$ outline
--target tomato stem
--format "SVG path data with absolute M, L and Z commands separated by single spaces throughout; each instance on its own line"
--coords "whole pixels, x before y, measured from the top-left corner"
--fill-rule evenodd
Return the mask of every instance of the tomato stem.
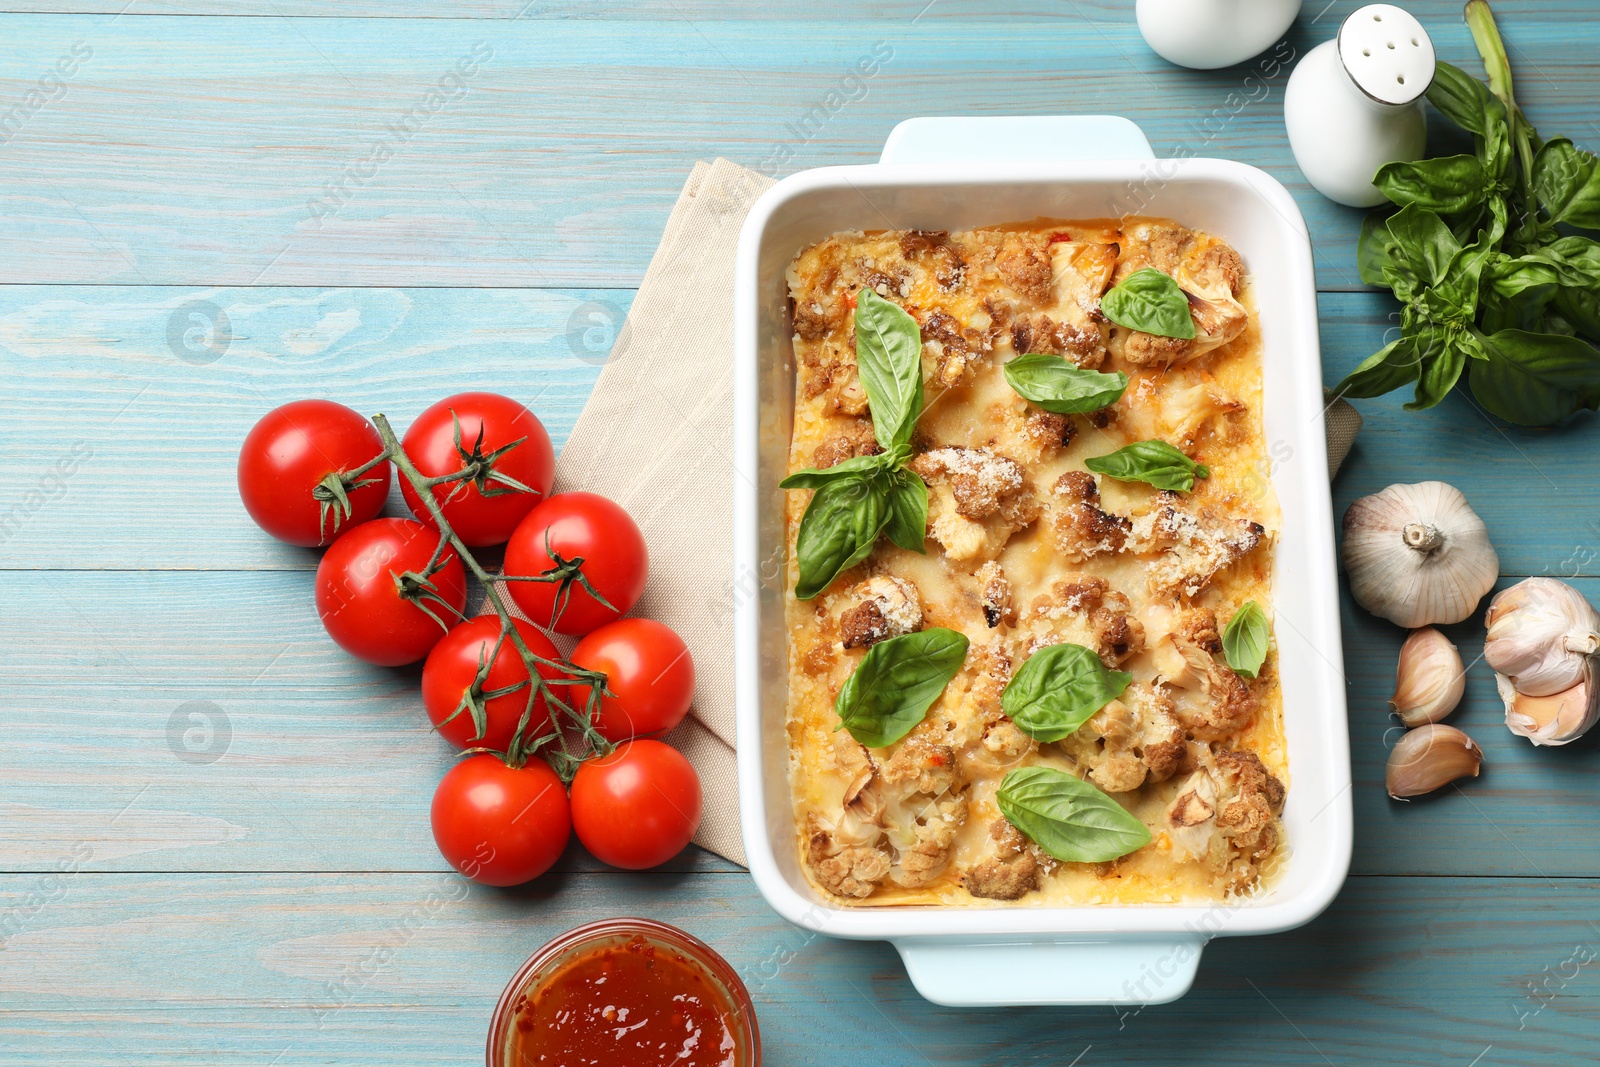
M 478 579 L 500 623 L 502 638 L 510 640 L 521 658 L 532 683 L 527 704 L 506 753 L 498 753 L 510 766 L 519 767 L 551 739 L 560 747 L 545 757 L 564 782 L 569 782 L 585 755 L 574 751 L 556 713 L 564 713 L 580 731 L 589 754 L 606 755 L 615 747 L 595 730 L 593 723 L 600 693 L 608 687 L 605 673 L 582 668 L 565 660 L 551 660 L 533 653 L 514 624 L 513 617 L 495 585 L 497 579 L 482 567 L 450 525 L 432 489 L 435 482 L 421 474 L 404 451 L 386 416 L 380 413 L 371 418 L 385 447 L 384 457 L 392 461 L 425 506 L 442 536 L 427 570 L 430 574 L 439 566 L 446 546 L 452 547 L 466 568 Z M 553 732 L 528 744 L 523 739 L 538 699 L 543 699 Z M 589 699 L 582 713 L 556 694 L 551 683 L 566 685 L 589 685 Z M 537 670 L 541 666 L 559 671 L 570 677 L 548 681 Z M 458 425 L 457 445 L 460 449 Z

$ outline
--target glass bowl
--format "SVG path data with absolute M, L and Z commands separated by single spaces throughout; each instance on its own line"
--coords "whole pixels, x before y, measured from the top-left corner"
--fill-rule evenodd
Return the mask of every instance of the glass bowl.
M 644 918 L 618 918 L 584 924 L 556 937 L 532 954 L 506 985 L 492 1018 L 486 1048 L 486 1067 L 514 1067 L 511 1047 L 518 1015 L 528 998 L 578 958 L 609 946 L 622 946 L 637 937 L 658 948 L 677 954 L 705 977 L 724 1003 L 723 1019 L 736 1044 L 727 1063 L 732 1067 L 760 1067 L 761 1057 L 759 1033 L 753 1004 L 742 981 L 727 961 L 702 941 L 673 926 Z

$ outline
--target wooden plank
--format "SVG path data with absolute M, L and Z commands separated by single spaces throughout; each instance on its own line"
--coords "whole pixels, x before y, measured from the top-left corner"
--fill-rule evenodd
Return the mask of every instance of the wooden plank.
M 311 1064 L 371 1062 L 376 1048 L 388 1065 L 475 1061 L 500 987 L 526 955 L 556 932 L 587 920 L 641 913 L 683 926 L 723 952 L 753 992 L 769 1065 L 836 1065 L 844 1059 L 891 1064 L 1173 1063 L 1265 1067 L 1289 1063 L 1492 1064 L 1552 1067 L 1590 1063 L 1599 1011 L 1592 881 L 1353 879 L 1329 913 L 1299 931 L 1274 937 L 1222 938 L 1207 946 L 1194 991 L 1174 1005 L 966 1012 L 936 1007 L 918 998 L 889 945 L 822 940 L 773 916 L 744 876 L 573 875 L 510 892 L 471 887 L 446 875 L 220 876 L 99 875 L 67 872 L 48 882 L 32 875 L 0 877 L 0 914 L 9 925 L 0 977 L 0 1064 L 37 1063 L 28 1051 L 47 1039 L 53 1064 Z
M 10 715 L 0 765 L 8 809 L 0 809 L 0 864 L 6 870 L 38 870 L 56 860 L 64 841 L 89 840 L 107 870 L 443 870 L 428 829 L 428 803 L 452 751 L 428 730 L 417 692 L 418 669 L 378 669 L 347 658 L 323 633 L 312 606 L 309 576 L 300 572 L 13 572 L 0 607 L 0 631 L 9 635 L 0 681 Z M 1600 875 L 1600 855 L 1591 845 L 1595 775 L 1600 772 L 1600 749 L 1591 744 L 1540 750 L 1506 731 L 1491 674 L 1481 662 L 1481 622 L 1448 628 L 1470 666 L 1468 695 L 1452 722 L 1470 731 L 1487 753 L 1483 777 L 1410 804 L 1390 801 L 1383 790 L 1383 763 L 1399 732 L 1387 709 L 1402 632 L 1346 602 L 1343 622 L 1354 771 L 1356 872 L 1392 874 Z M 1600 603 L 1600 579 L 1584 578 L 1577 588 Z
M 300 397 L 323 394 L 366 412 L 387 411 L 399 427 L 435 399 L 470 387 L 501 391 L 530 402 L 559 445 L 577 416 L 632 294 L 625 290 L 238 289 L 0 286 L 0 447 L 0 536 L 5 546 L 0 568 L 313 569 L 316 554 L 276 544 L 254 527 L 237 502 L 233 468 L 238 447 L 253 422 L 273 406 Z M 1461 394 L 1428 413 L 1403 412 L 1404 394 L 1358 403 L 1369 422 L 1335 488 L 1337 515 L 1354 499 L 1394 482 L 1437 478 L 1460 486 L 1489 524 L 1506 574 L 1600 574 L 1600 511 L 1585 466 L 1570 462 L 1573 451 L 1592 450 L 1600 429 L 1592 416 L 1556 432 L 1496 426 Z M 1325 379 L 1331 384 L 1382 344 L 1397 304 L 1385 294 L 1323 294 L 1321 306 Z M 212 304 L 227 316 L 232 340 L 220 356 L 206 344 Z
M 692 161 L 717 155 L 772 172 L 874 159 L 894 122 L 915 114 L 1124 113 L 1144 126 L 1159 154 L 1217 155 L 1261 166 L 1291 186 L 1308 219 L 1325 288 L 1359 288 L 1350 257 L 1361 215 L 1311 193 L 1293 165 L 1280 123 L 1285 64 L 1198 73 L 1167 65 L 1144 46 L 1124 7 L 1115 20 L 901 18 L 789 24 L 766 21 L 329 19 L 0 15 L 0 100 L 22 100 L 79 41 L 92 52 L 16 128 L 0 159 L 0 281 L 204 285 L 636 285 Z M 1522 101 L 1544 131 L 1593 138 L 1585 50 L 1572 42 L 1600 40 L 1600 10 L 1572 0 L 1506 27 L 1523 70 Z M 1454 0 L 1422 3 L 1442 57 L 1472 67 L 1476 58 Z M 1287 40 L 1297 56 L 1333 32 L 1332 13 L 1318 26 L 1304 18 Z M 876 45 L 893 53 L 864 81 L 850 72 Z
M 126 15 L 130 17 L 188 15 L 247 17 L 549 20 L 776 21 L 793 18 L 793 10 L 771 5 L 741 5 L 722 0 L 606 0 L 605 4 L 576 0 L 465 0 L 445 8 L 410 0 L 352 0 L 334 5 L 322 0 L 139 0 L 131 6 L 117 0 L 6 0 L 5 13 Z M 1047 19 L 1068 25 L 1088 21 L 1132 24 L 1132 8 L 1117 0 L 1076 0 L 1066 7 L 1054 0 L 934 0 L 872 0 L 858 4 L 829 0 L 806 7 L 807 17 L 815 22 L 929 20 L 945 21 Z M 1543 0 L 1495 0 L 1497 17 L 1549 21 L 1557 18 L 1561 4 Z M 1306 5 L 1301 21 L 1332 28 L 1360 4 L 1357 0 L 1338 0 L 1330 6 Z M 1441 5 L 1444 23 L 1457 13 Z M 1416 9 L 1429 10 L 1426 1 Z

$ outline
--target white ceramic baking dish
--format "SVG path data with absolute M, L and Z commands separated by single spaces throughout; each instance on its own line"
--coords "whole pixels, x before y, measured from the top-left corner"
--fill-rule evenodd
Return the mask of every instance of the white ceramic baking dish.
M 1121 118 L 912 119 L 893 131 L 880 164 L 810 170 L 785 178 L 756 202 L 740 236 L 735 285 L 736 378 L 735 587 L 758 592 L 740 599 L 736 616 L 738 762 L 744 836 L 752 875 L 768 903 L 788 920 L 829 936 L 893 941 L 918 991 L 932 1002 L 955 1005 L 1158 1003 L 1178 998 L 1190 987 L 1204 943 L 1212 936 L 1273 933 L 1305 923 L 1329 905 L 1345 878 L 1351 851 L 1350 771 L 1312 257 L 1303 218 L 1283 186 L 1259 169 L 1220 159 L 1155 160 L 1138 128 Z M 1274 886 L 1247 901 L 1225 906 L 838 908 L 812 890 L 800 868 L 785 760 L 786 641 L 782 584 L 784 492 L 794 381 L 785 268 L 799 249 L 838 230 L 896 228 L 957 229 L 1040 217 L 1111 217 L 1134 213 L 1168 216 L 1222 237 L 1238 249 L 1247 265 L 1263 332 L 1266 441 L 1274 463 L 1269 475 L 1282 509 L 1274 601 L 1290 778 L 1284 817 L 1288 862 Z

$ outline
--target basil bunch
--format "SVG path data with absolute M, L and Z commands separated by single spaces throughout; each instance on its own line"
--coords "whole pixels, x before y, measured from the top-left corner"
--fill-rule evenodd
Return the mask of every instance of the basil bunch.
M 1001 695 L 1002 710 L 1025 733 L 1042 743 L 1059 741 L 1073 733 L 1106 704 L 1121 695 L 1131 680 L 1131 674 L 1107 669 L 1095 652 L 1081 645 L 1065 643 L 1039 649 L 1030 656 L 1007 684 Z
M 1473 396 L 1488 410 L 1515 424 L 1553 425 L 1579 410 L 1600 406 L 1600 242 L 1567 232 L 1571 228 L 1600 230 L 1600 169 L 1593 154 L 1578 150 L 1566 137 L 1543 141 L 1514 101 L 1509 64 L 1493 16 L 1485 0 L 1470 0 L 1465 15 L 1486 68 L 1488 85 L 1441 61 L 1427 98 L 1452 122 L 1475 136 L 1475 153 L 1384 165 L 1373 181 L 1399 209 L 1379 209 L 1365 220 L 1357 252 L 1362 280 L 1388 287 L 1402 303 L 1401 336 L 1364 361 L 1336 389 L 1342 396 L 1371 397 L 1411 384 L 1415 398 L 1404 406 L 1412 411 L 1436 405 L 1466 373 Z
M 1172 277 L 1156 269 L 1147 267 L 1134 272 L 1103 295 L 1100 307 L 1107 319 L 1119 325 L 1149 334 L 1191 340 L 1197 336 L 1187 296 Z
M 834 707 L 843 727 L 860 743 L 869 747 L 884 747 L 898 742 L 920 723 L 931 706 L 964 663 L 969 641 L 961 632 L 941 628 L 932 628 L 887 639 L 872 646 L 841 688 Z
M 1094 785 L 1053 767 L 1034 766 L 1008 772 L 995 797 L 1005 819 L 1055 859 L 1065 862 L 1107 862 L 1132 852 L 1150 842 L 1151 836 L 1145 825 Z
M 1058 355 L 1030 353 L 1013 358 L 1003 366 L 1004 376 L 1015 392 L 1046 411 L 1059 414 L 1084 414 L 1100 410 L 1116 402 L 1125 392 L 1129 378 L 1122 372 L 1105 373 L 1080 368 Z
M 1236 673 L 1251 678 L 1256 678 L 1268 653 L 1270 640 L 1270 627 L 1264 612 L 1253 599 L 1240 607 L 1227 624 L 1221 637 L 1225 660 Z
M 905 465 L 911 456 L 910 439 L 924 406 L 920 327 L 903 309 L 865 289 L 858 294 L 855 314 L 857 370 L 868 399 L 875 438 L 882 451 L 872 456 L 856 457 L 825 469 L 809 468 L 794 473 L 779 483 L 783 489 L 812 489 L 816 491 L 801 520 L 796 547 L 799 575 L 794 595 L 802 601 L 816 597 L 844 570 L 866 558 L 883 533 L 899 548 L 924 553 L 929 490 L 919 476 Z
M 1159 440 L 1145 440 L 1127 445 L 1107 455 L 1085 459 L 1085 466 L 1089 471 L 1109 476 L 1122 481 L 1140 481 L 1160 489 L 1187 492 L 1192 491 L 1195 478 L 1210 477 L 1210 467 L 1198 463 L 1170 444 Z

